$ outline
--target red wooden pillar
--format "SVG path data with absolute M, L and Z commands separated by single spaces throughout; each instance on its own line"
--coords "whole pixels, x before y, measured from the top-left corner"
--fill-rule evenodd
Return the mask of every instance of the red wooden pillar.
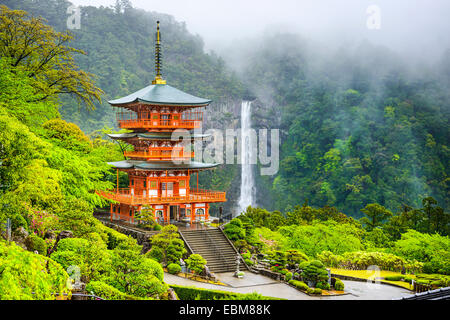
M 164 214 L 164 223 L 166 224 L 168 221 L 168 205 L 164 205 L 164 212 L 163 210 Z
M 195 203 L 192 203 L 191 206 L 191 225 L 195 220 Z
M 205 221 L 209 220 L 209 203 L 205 203 Z
M 116 169 L 117 177 L 116 188 L 116 192 L 118 195 L 119 191 L 119 169 Z

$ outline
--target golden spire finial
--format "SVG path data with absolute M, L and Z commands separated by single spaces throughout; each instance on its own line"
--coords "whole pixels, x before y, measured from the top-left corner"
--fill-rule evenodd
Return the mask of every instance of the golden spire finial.
M 162 61 L 161 60 L 161 41 L 159 25 L 159 21 L 157 21 L 157 30 L 156 34 L 155 51 L 155 66 L 156 76 L 154 80 L 152 82 L 153 85 L 158 84 L 166 84 L 166 81 L 162 79 L 161 70 Z

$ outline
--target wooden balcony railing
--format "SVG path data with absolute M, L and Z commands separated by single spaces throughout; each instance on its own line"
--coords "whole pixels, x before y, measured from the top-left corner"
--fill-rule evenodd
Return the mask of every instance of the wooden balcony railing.
M 173 203 L 199 203 L 203 202 L 207 203 L 216 202 L 226 202 L 226 193 L 222 192 L 205 190 L 192 191 L 187 195 L 152 196 L 132 195 L 129 188 L 124 189 L 120 188 L 119 190 L 116 189 L 108 191 L 96 191 L 97 194 L 107 199 L 130 205 L 160 204 Z
M 187 160 L 195 156 L 195 152 L 186 152 L 183 147 L 155 147 L 148 150 L 127 151 L 123 152 L 126 157 L 137 158 L 144 158 L 154 160 L 166 161 L 175 160 Z
M 120 127 L 130 129 L 138 128 L 147 129 L 193 129 L 198 128 L 201 126 L 203 118 L 203 113 L 198 111 L 196 112 L 191 112 L 187 111 L 182 113 L 163 113 L 137 112 L 120 112 L 116 114 L 116 117 Z

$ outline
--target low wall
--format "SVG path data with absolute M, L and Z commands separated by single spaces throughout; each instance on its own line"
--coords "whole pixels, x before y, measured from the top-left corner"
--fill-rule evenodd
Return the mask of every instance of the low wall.
M 265 269 L 262 269 L 251 267 L 250 266 L 249 270 L 254 273 L 257 273 L 275 280 L 278 281 L 282 281 L 282 279 L 284 276 L 282 274 Z
M 136 228 L 130 227 L 124 225 L 109 221 L 110 220 L 98 218 L 98 220 L 102 222 L 105 226 L 109 227 L 121 233 L 132 237 L 136 239 L 138 244 L 143 246 L 142 251 L 146 252 L 150 249 L 151 245 L 151 237 L 160 231 L 142 231 Z

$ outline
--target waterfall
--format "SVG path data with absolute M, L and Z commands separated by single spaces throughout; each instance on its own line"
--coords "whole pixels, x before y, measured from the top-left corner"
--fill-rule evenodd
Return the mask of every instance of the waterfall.
M 255 155 L 251 153 L 255 151 L 254 141 L 252 140 L 250 132 L 251 126 L 251 101 L 242 101 L 241 108 L 241 179 L 240 197 L 238 204 L 238 215 L 250 205 L 255 207 L 255 189 L 252 162 L 251 160 Z

